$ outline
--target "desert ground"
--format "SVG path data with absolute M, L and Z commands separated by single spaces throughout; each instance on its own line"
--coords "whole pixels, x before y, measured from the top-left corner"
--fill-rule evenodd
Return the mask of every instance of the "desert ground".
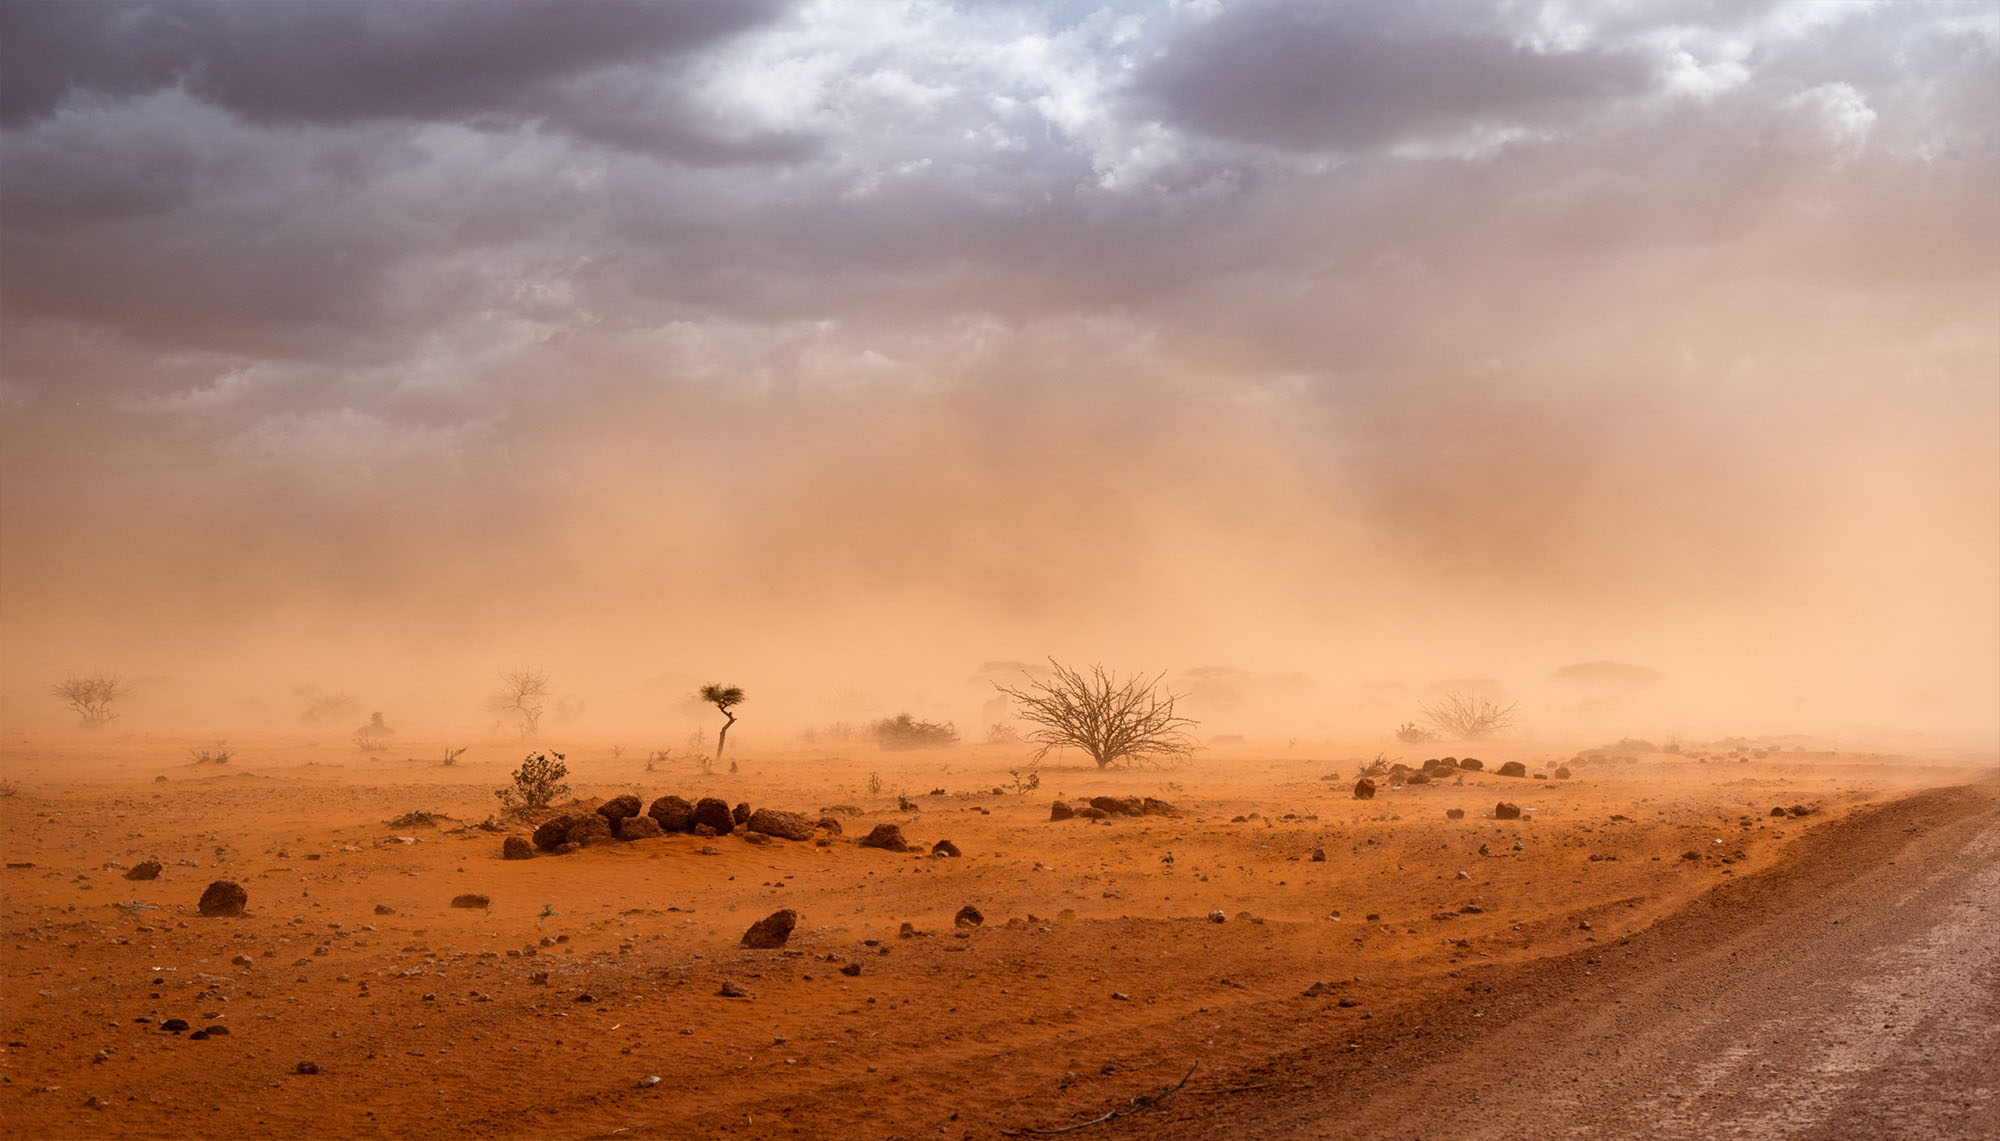
M 1593 747 L 1514 743 L 1394 747 L 1389 759 L 1478 756 L 1485 769 L 1353 795 L 1367 751 L 1216 749 L 1173 771 L 1105 771 L 1051 758 L 1032 791 L 1013 791 L 1022 748 L 744 750 L 738 772 L 655 767 L 606 745 L 565 749 L 578 813 L 620 795 L 710 797 L 837 820 L 804 841 L 676 834 L 503 861 L 502 841 L 533 826 L 501 815 L 494 794 L 530 746 L 492 741 L 445 767 L 441 748 L 401 742 L 394 757 L 297 739 L 239 740 L 225 765 L 190 761 L 199 741 L 103 734 L 56 743 L 10 742 L 3 753 L 5 1038 L 0 1117 L 17 1137 L 984 1137 L 1073 1126 L 1122 1110 L 1083 1136 L 1188 1133 L 1235 1113 L 1234 1135 L 1255 1135 L 1265 1092 L 1320 1066 L 1316 1097 L 1283 1101 L 1290 1132 L 1308 1136 L 1345 1074 L 1410 1045 L 1391 1031 L 1441 1002 L 1555 962 L 1592 962 L 1806 853 L 1848 821 L 1929 790 L 1991 782 L 1992 756 L 1857 754 L 1805 740 L 1692 742 L 1673 754 L 1635 740 Z M 1155 797 L 1176 814 L 1051 821 L 1051 801 L 1098 797 Z M 798 924 L 781 949 L 740 946 L 750 924 L 787 907 Z M 217 879 L 248 892 L 241 916 L 203 917 L 196 903 Z M 912 849 L 899 854 L 855 842 L 880 823 L 898 824 Z M 162 865 L 157 879 L 127 880 L 146 859 Z M 1498 776 L 1505 761 L 1522 761 L 1530 776 Z

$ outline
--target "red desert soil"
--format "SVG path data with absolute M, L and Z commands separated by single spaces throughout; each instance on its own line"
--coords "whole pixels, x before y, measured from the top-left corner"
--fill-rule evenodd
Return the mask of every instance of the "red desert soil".
M 1881 804 L 1916 789 L 1966 784 L 1992 763 L 1792 752 L 1752 761 L 1598 756 L 1561 781 L 1473 774 L 1352 799 L 1357 761 L 1212 755 L 1179 774 L 1044 769 L 1042 790 L 1024 797 L 993 792 L 1019 757 L 994 753 L 750 756 L 741 774 L 643 773 L 636 761 L 572 752 L 573 783 L 590 806 L 618 793 L 703 795 L 804 812 L 858 805 L 830 844 L 676 835 L 502 862 L 500 834 L 479 829 L 522 748 L 485 746 L 451 769 L 274 741 L 241 745 L 228 769 L 187 764 L 176 742 L 116 740 L 62 749 L 12 745 L 0 759 L 19 794 L 3 799 L 5 1033 L 0 1119 L 18 1137 L 830 1136 L 977 1137 L 1084 1122 L 1197 1072 L 1158 1108 L 1090 1127 L 1086 1136 L 1684 1134 L 1774 1131 L 1910 1100 L 1906 1073 L 1993 1074 L 1987 1045 L 1885 1056 L 1878 1044 L 1942 1041 L 1930 1028 L 1992 1007 L 1992 956 L 1938 973 L 1992 913 L 1954 911 L 1961 896 L 1991 904 L 1992 878 L 1973 876 L 1974 820 L 1992 865 L 1990 786 Z M 1151 795 L 1178 805 L 1180 817 L 1049 822 L 1051 799 Z M 749 924 L 784 906 L 801 917 L 785 949 L 738 947 Z M 1968 1080 L 1963 1104 L 1926 1100 L 1940 1136 L 1993 1110 Z M 204 919 L 194 904 L 218 878 L 248 889 L 243 916 Z M 920 853 L 892 854 L 853 843 L 879 822 L 898 823 Z M 1794 1077 L 1767 1074 L 1754 1035 L 1774 1026 Z M 1557 754 L 1514 745 L 1480 755 L 1553 769 Z M 388 825 L 412 809 L 451 815 L 432 828 Z M 158 880 L 130 882 L 123 870 L 151 858 L 165 866 Z M 1897 935 L 1920 927 L 1936 935 L 1939 959 Z M 1918 880 L 1934 866 L 1971 868 L 1964 880 Z M 1520 820 L 1490 818 L 1502 798 L 1525 809 Z M 968 903 L 985 924 L 953 926 Z M 450 906 L 475 891 L 490 908 Z M 944 838 L 964 856 L 927 855 Z M 1892 1025 L 1864 1039 L 1862 1017 Z

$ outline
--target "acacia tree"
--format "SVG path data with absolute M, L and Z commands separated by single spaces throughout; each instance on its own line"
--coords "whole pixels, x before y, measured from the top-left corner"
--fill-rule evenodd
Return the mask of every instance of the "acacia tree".
M 70 674 L 60 682 L 50 687 L 50 694 L 79 715 L 82 725 L 93 728 L 104 724 L 118 716 L 111 707 L 114 702 L 130 693 L 130 689 L 118 675 L 101 672 L 87 674 Z
M 1176 713 L 1175 706 L 1180 697 L 1160 687 L 1164 673 L 1148 677 L 1136 674 L 1122 681 L 1100 666 L 1092 665 L 1087 672 L 1067 667 L 1050 658 L 1053 674 L 1045 679 L 1027 678 L 1025 686 L 995 686 L 1014 701 L 1018 717 L 1039 727 L 1027 735 L 1027 740 L 1038 745 L 1037 761 L 1056 749 L 1075 748 L 1089 755 L 1100 770 L 1118 763 L 1161 764 L 1187 757 L 1199 744 L 1188 731 L 1199 723 Z
M 532 736 L 538 731 L 539 723 L 550 688 L 550 676 L 547 670 L 536 667 L 524 667 L 518 670 L 504 671 L 499 675 L 504 685 L 494 701 L 503 716 L 511 715 L 520 719 L 522 737 Z
M 1435 703 L 1419 705 L 1426 721 L 1454 739 L 1472 741 L 1488 738 L 1514 725 L 1515 702 L 1501 706 L 1490 700 L 1465 691 L 1454 690 L 1447 693 Z
M 699 697 L 702 701 L 715 705 L 727 719 L 718 732 L 718 740 L 714 760 L 719 763 L 722 757 L 727 733 L 736 719 L 730 708 L 745 701 L 745 693 L 740 687 L 711 684 L 701 687 Z

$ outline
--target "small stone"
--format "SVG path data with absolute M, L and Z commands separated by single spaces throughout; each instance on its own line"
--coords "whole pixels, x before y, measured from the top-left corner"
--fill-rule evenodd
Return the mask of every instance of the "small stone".
M 596 809 L 597 813 L 608 821 L 615 821 L 640 815 L 642 808 L 642 803 L 637 795 L 625 794 L 610 799 Z
M 254 964 L 254 960 L 246 954 L 238 953 L 231 961 L 233 965 L 242 966 L 250 966 Z
M 980 910 L 975 906 L 969 904 L 959 909 L 954 918 L 954 925 L 963 928 L 977 927 L 983 924 L 984 918 Z
M 464 893 L 454 897 L 451 901 L 451 907 L 462 909 L 490 909 L 490 897 L 480 893 Z
M 319 1065 L 312 1061 L 301 1061 L 296 1064 L 294 1072 L 301 1075 L 315 1075 L 321 1072 Z
M 387 905 L 381 904 L 376 904 L 373 909 L 374 914 L 380 916 L 392 915 L 396 914 L 396 910 Z
M 1213 909 L 1208 914 L 1208 918 L 1210 922 L 1219 924 L 1227 922 L 1227 916 L 1225 911 L 1221 909 Z
M 1311 853 L 1310 858 L 1312 862 L 1326 862 L 1327 858 L 1326 854 L 1323 848 L 1314 848 Z
M 178 1018 L 171 1018 L 161 1022 L 161 1029 L 167 1032 L 178 1033 L 188 1030 L 189 1025 L 185 1020 Z
M 620 818 L 615 827 L 617 838 L 624 841 L 634 841 L 661 837 L 664 832 L 658 820 L 650 815 L 636 814 L 631 816 Z
M 1498 775 L 1509 777 L 1527 777 L 1527 770 L 1524 763 L 1517 761 L 1510 761 L 1502 764 L 1498 770 Z
M 1066 802 L 1062 800 L 1057 800 L 1052 803 L 1049 817 L 1049 821 L 1059 821 L 1073 818 L 1076 814 L 1075 810 Z
M 742 823 L 748 831 L 792 841 L 804 841 L 812 838 L 814 823 L 802 814 L 765 808 L 761 808 L 746 815 Z
M 524 860 L 533 858 L 535 854 L 535 847 L 529 839 L 519 836 L 508 836 L 503 841 L 501 853 L 503 860 Z
M 1505 801 L 1496 803 L 1494 814 L 1495 820 L 1505 820 L 1520 819 L 1522 814 L 1521 810 L 1518 805 Z
M 1377 790 L 1376 781 L 1364 777 L 1357 781 L 1353 790 L 1354 799 L 1369 800 L 1375 797 Z
M 124 873 L 124 878 L 133 881 L 144 881 L 156 879 L 162 871 L 162 864 L 156 860 L 149 859 L 140 862 Z
M 1465 818 L 1465 811 L 1461 808 L 1452 808 L 1446 810 L 1446 818 L 1453 820 L 1458 820 Z
M 959 848 L 949 839 L 943 839 L 934 844 L 931 850 L 932 857 L 951 858 L 960 857 L 962 854 Z
M 862 973 L 860 965 L 851 963 L 838 968 L 841 974 L 848 977 L 857 977 Z
M 208 917 L 233 917 L 243 915 L 247 902 L 247 893 L 237 882 L 217 880 L 211 883 L 204 892 L 198 904 L 199 914 Z
M 859 846 L 898 852 L 907 851 L 909 846 L 906 842 L 899 826 L 892 823 L 879 824 L 865 837 L 859 841 Z
M 732 981 L 725 980 L 720 986 L 716 994 L 721 997 L 730 998 L 749 998 L 748 992 Z
M 790 908 L 777 911 L 753 924 L 740 939 L 740 946 L 756 949 L 776 949 L 785 945 L 797 922 L 797 913 Z

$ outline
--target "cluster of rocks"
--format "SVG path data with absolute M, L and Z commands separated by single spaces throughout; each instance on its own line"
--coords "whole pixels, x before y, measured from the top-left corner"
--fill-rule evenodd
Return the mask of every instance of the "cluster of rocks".
M 527 859 L 539 852 L 564 854 L 597 844 L 657 838 L 668 834 L 691 834 L 708 838 L 740 832 L 755 842 L 767 842 L 770 837 L 800 842 L 813 839 L 817 831 L 839 836 L 843 828 L 834 815 L 823 815 L 815 819 L 799 813 L 767 808 L 752 809 L 746 802 L 731 806 L 721 798 L 705 797 L 692 802 L 671 793 L 657 799 L 647 806 L 636 795 L 626 794 L 608 800 L 590 812 L 559 815 L 539 824 L 529 838 L 512 836 L 503 841 L 502 856 L 508 859 Z
M 1178 816 L 1180 811 L 1169 802 L 1151 797 L 1122 797 L 1099 796 L 1091 798 L 1085 805 L 1073 806 L 1062 799 L 1052 802 L 1049 819 L 1055 821 L 1077 818 L 1101 820 L 1117 817 Z
M 1768 814 L 1772 817 L 1803 817 L 1812 814 L 1816 809 L 1803 805 L 1795 804 L 1789 807 L 1773 807 Z

